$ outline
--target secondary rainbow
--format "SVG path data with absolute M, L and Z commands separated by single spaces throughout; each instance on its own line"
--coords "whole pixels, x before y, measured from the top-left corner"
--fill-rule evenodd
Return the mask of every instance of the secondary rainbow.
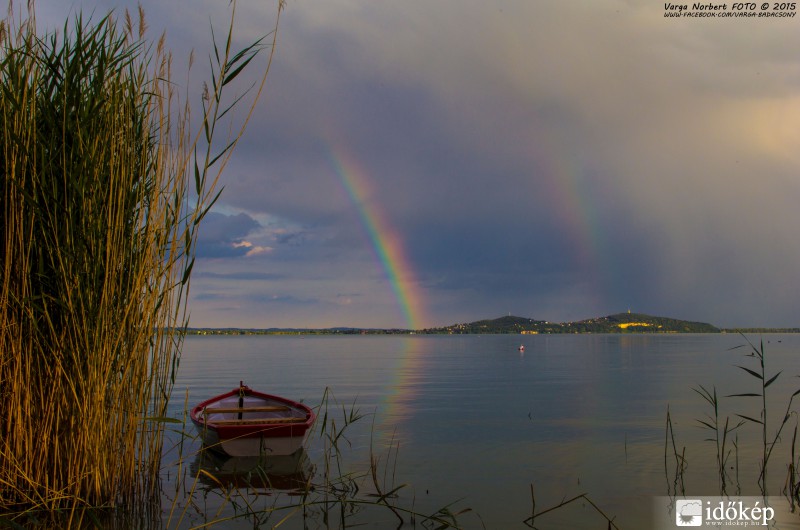
M 328 150 L 333 167 L 343 186 L 359 215 L 362 224 L 370 240 L 373 250 L 385 273 L 404 318 L 407 329 L 415 330 L 420 328 L 424 321 L 424 316 L 422 298 L 409 261 L 406 254 L 403 240 L 392 227 L 375 196 L 370 177 L 356 157 L 343 147 L 337 146 Z
M 593 304 L 595 308 L 602 309 L 614 300 L 613 293 L 620 292 L 616 287 L 617 270 L 624 270 L 624 264 L 615 262 L 616 256 L 605 232 L 598 205 L 598 195 L 601 190 L 592 178 L 593 169 L 591 164 L 576 152 L 575 143 L 567 138 L 554 135 L 536 134 L 528 139 L 530 165 L 538 176 L 530 179 L 530 193 L 546 197 L 566 240 L 570 242 L 573 256 L 584 275 L 583 293 L 587 296 L 586 302 Z

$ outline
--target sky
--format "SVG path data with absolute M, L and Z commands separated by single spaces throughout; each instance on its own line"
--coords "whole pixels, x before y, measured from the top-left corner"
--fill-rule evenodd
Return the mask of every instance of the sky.
M 627 311 L 712 323 L 718 326 L 800 326 L 800 18 L 666 17 L 666 4 L 649 0 L 288 0 L 279 20 L 277 42 L 267 83 L 254 115 L 221 180 L 222 195 L 203 222 L 189 298 L 190 326 L 256 328 L 341 326 L 418 329 L 509 315 L 563 323 Z M 165 32 L 179 72 L 193 48 L 201 66 L 212 51 L 211 24 L 223 36 L 230 12 L 227 0 L 142 1 L 151 39 Z M 68 14 L 136 10 L 134 2 L 39 0 L 36 10 L 39 29 L 61 27 Z M 241 47 L 275 28 L 277 2 L 238 1 L 234 45 Z M 202 84 L 193 77 L 174 75 L 192 93 Z M 266 53 L 243 76 L 258 77 L 265 67 Z

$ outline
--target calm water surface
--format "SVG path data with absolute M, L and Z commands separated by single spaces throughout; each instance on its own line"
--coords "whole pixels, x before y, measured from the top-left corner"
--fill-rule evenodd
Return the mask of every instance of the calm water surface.
M 686 451 L 685 489 L 688 496 L 716 496 L 719 490 L 715 465 L 715 450 L 697 421 L 711 409 L 692 389 L 701 384 L 722 396 L 757 391 L 760 382 L 735 366 L 739 364 L 756 369 L 755 359 L 746 357 L 745 339 L 736 335 L 420 336 L 191 336 L 186 341 L 169 414 L 180 419 L 185 406 L 236 387 L 241 380 L 256 389 L 319 405 L 327 387 L 342 409 L 355 407 L 368 416 L 348 428 L 349 460 L 356 470 L 369 462 L 369 448 L 390 463 L 387 473 L 395 485 L 405 484 L 399 503 L 429 513 L 453 502 L 452 510 L 472 508 L 458 520 L 467 528 L 527 528 L 522 522 L 532 514 L 531 488 L 538 511 L 584 492 L 623 528 L 647 528 L 652 498 L 670 494 L 675 463 L 671 447 L 665 473 L 665 426 L 668 406 L 678 447 Z M 789 396 L 800 387 L 800 335 L 764 335 L 768 375 L 785 370 L 770 388 L 769 423 L 783 416 Z M 737 457 L 741 494 L 758 495 L 759 430 L 749 423 L 738 430 L 738 451 L 729 458 L 732 467 Z M 536 520 L 538 528 L 605 527 L 605 521 L 584 503 L 577 503 Z M 772 458 L 769 494 L 780 495 L 790 457 L 789 446 L 796 421 L 792 418 Z M 736 413 L 758 417 L 759 402 L 751 398 L 722 398 L 721 416 L 735 422 Z M 323 441 L 314 437 L 307 448 L 311 461 L 321 456 Z M 396 526 L 390 513 L 388 519 L 367 522 L 376 528 Z M 223 523 L 222 528 L 252 528 L 253 522 Z M 196 515 L 188 517 L 186 525 L 202 523 Z M 194 441 L 187 441 L 185 452 L 193 450 Z

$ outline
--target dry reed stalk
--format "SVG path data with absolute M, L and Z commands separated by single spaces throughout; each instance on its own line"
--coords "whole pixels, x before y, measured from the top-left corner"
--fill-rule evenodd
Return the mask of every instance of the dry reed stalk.
M 252 113 L 252 106 L 239 132 L 217 149 L 213 131 L 219 119 L 233 106 L 223 102 L 222 91 L 263 46 L 260 41 L 236 54 L 231 51 L 232 17 L 226 46 L 216 53 L 214 89 L 203 107 L 201 148 L 189 129 L 189 106 L 179 104 L 170 79 L 171 59 L 160 40 L 155 50 L 142 40 L 145 24 L 141 11 L 137 37 L 128 14 L 122 33 L 109 16 L 90 26 L 79 17 L 60 34 L 38 38 L 32 5 L 29 18 L 15 22 L 12 11 L 1 25 L 0 36 L 0 228 L 3 265 L 0 292 L 0 512 L 66 509 L 74 514 L 81 506 L 114 506 L 158 497 L 163 427 L 187 321 L 186 304 L 199 222 L 218 196 L 213 193 L 220 174 Z M 266 79 L 267 67 L 252 104 L 258 99 Z

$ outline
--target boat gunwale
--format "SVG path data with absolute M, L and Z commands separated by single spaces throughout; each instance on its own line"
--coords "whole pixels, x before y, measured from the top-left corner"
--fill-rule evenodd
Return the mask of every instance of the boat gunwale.
M 316 418 L 314 411 L 305 404 L 283 397 L 254 390 L 247 386 L 243 386 L 207 399 L 194 406 L 190 412 L 190 417 L 194 424 L 200 429 L 212 430 L 218 434 L 219 438 L 259 437 L 304 436 L 305 432 L 312 426 Z M 238 396 L 243 389 L 245 397 L 249 396 L 265 400 L 275 401 L 285 405 L 292 409 L 305 413 L 305 420 L 299 417 L 246 419 L 241 423 L 221 423 L 205 418 L 203 411 L 214 404 L 227 398 Z M 243 411 L 247 412 L 247 407 L 243 407 Z M 259 419 L 265 420 L 262 422 L 254 421 Z

